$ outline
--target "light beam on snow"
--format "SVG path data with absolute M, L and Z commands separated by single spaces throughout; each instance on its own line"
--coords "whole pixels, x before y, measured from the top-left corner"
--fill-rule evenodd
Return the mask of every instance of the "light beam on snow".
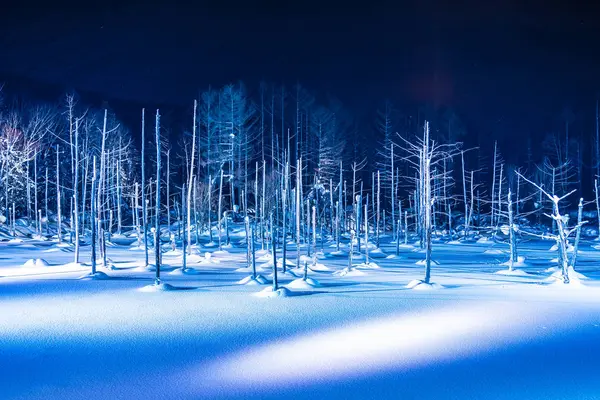
M 251 387 L 255 389 L 271 387 L 275 385 L 293 385 L 310 384 L 316 381 L 341 379 L 373 373 L 381 370 L 411 368 L 442 360 L 449 360 L 482 351 L 507 342 L 523 340 L 527 335 L 522 323 L 535 318 L 532 310 L 528 311 L 526 305 L 517 309 L 504 303 L 484 304 L 421 312 L 417 314 L 394 316 L 357 323 L 312 334 L 301 335 L 224 357 L 194 372 L 203 376 L 195 381 L 221 388 L 226 387 L 236 388 Z

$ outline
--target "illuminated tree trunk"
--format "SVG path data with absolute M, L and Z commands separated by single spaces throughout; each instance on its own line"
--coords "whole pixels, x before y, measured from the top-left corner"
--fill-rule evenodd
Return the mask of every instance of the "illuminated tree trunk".
M 74 180 L 74 190 L 73 194 L 74 206 L 74 216 L 73 220 L 75 233 L 75 239 L 74 260 L 75 264 L 79 264 L 80 246 L 80 240 L 79 217 L 79 212 L 78 189 L 79 181 L 79 148 L 78 144 L 79 130 L 79 119 L 75 119 L 75 131 L 74 136 L 75 143 L 74 155 L 75 159 L 74 172 L 75 175 Z
M 157 110 L 156 115 L 155 129 L 156 143 L 156 171 L 157 181 L 156 185 L 155 218 L 155 246 L 154 244 L 156 271 L 155 284 L 160 284 L 161 253 L 160 242 L 160 223 L 161 187 L 160 183 L 161 169 L 160 137 L 160 117 L 159 110 Z
M 58 143 L 56 146 L 56 180 L 57 202 L 57 231 L 58 243 L 62 243 L 62 223 L 61 202 L 61 196 L 60 179 L 59 158 L 60 148 Z

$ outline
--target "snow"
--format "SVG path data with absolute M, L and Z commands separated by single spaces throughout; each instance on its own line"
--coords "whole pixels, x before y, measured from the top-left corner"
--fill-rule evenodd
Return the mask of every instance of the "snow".
M 593 249 L 593 241 L 582 240 L 575 270 L 570 271 L 571 283 L 564 285 L 548 251 L 549 241 L 529 240 L 519 245 L 519 268 L 505 275 L 508 243 L 493 244 L 502 254 L 486 254 L 491 242 L 434 243 L 431 276 L 431 284 L 423 284 L 424 268 L 415 264 L 424 254 L 402 247 L 402 257 L 377 259 L 368 269 L 357 263 L 349 270 L 347 257 L 331 257 L 336 248 L 327 246 L 323 257 L 304 281 L 304 265 L 288 274 L 278 274 L 279 290 L 274 292 L 267 278 L 258 274 L 256 282 L 249 275 L 245 245 L 235 244 L 225 252 L 208 253 L 186 273 L 181 273 L 181 254 L 163 253 L 162 284 L 154 285 L 155 270 L 143 268 L 144 251 L 130 251 L 130 243 L 117 243 L 107 249 L 112 270 L 98 264 L 97 275 L 90 279 L 90 246 L 82 245 L 80 263 L 74 264 L 72 246 L 56 247 L 56 241 L 35 241 L 25 238 L 19 243 L 0 242 L 0 377 L 1 399 L 112 399 L 121 398 L 168 399 L 268 399 L 458 398 L 529 399 L 596 398 L 600 390 L 597 374 L 597 358 L 600 353 L 600 253 Z M 395 254 L 395 245 L 382 235 L 380 249 L 387 254 Z M 292 243 L 287 256 L 295 265 L 296 249 Z M 208 236 L 202 236 L 201 248 L 207 248 Z
M 439 289 L 443 288 L 443 286 L 436 283 L 429 282 L 429 283 L 426 282 L 422 280 L 414 280 L 410 282 L 406 285 L 407 290 L 408 289 L 421 290 L 432 290 Z
M 159 282 L 161 283 L 144 286 L 138 290 L 141 292 L 150 293 L 159 292 L 172 291 L 177 290 L 173 286 L 167 283 Z
M 22 265 L 26 267 L 31 267 L 42 268 L 50 265 L 48 263 L 46 260 L 37 258 L 39 259 L 30 259 Z
M 507 269 L 505 270 L 501 270 L 496 272 L 496 274 L 504 275 L 519 276 L 527 276 L 528 274 L 527 272 L 517 269 L 511 269 L 513 270 Z
M 308 277 L 305 281 L 303 278 L 298 278 L 287 284 L 286 287 L 292 289 L 312 289 L 316 287 L 320 287 L 322 285 L 317 281 L 313 279 L 309 278 Z
M 265 284 L 270 283 L 266 278 L 262 276 L 257 274 L 255 277 L 251 276 L 251 275 L 242 279 L 235 283 L 242 285 L 261 285 Z
M 269 286 L 259 292 L 254 294 L 256 297 L 269 298 L 275 298 L 288 297 L 292 295 L 292 292 L 288 289 L 284 287 L 279 288 L 275 291 L 274 291 L 272 286 Z
M 82 276 L 78 279 L 85 280 L 106 280 L 111 279 L 106 273 L 99 271 L 94 272 L 96 273 L 90 273 Z
M 345 277 L 353 277 L 362 276 L 366 273 L 355 268 L 349 269 L 350 268 L 345 268 L 341 270 L 334 272 L 335 277 L 336 276 Z

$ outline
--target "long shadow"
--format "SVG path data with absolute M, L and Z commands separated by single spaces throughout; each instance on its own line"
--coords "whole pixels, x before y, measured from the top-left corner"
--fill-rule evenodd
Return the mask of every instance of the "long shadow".
M 337 282 L 325 283 L 321 282 L 321 286 L 324 287 L 340 287 L 351 286 L 355 286 L 361 284 L 358 282 Z
M 316 291 L 299 291 L 291 289 L 287 297 L 291 297 L 308 296 L 318 294 L 330 293 L 331 292 L 315 290 Z

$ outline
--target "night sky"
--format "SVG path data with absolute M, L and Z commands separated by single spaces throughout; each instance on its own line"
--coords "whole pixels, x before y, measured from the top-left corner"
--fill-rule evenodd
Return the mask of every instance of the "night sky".
M 593 127 L 593 110 L 596 94 L 600 89 L 600 15 L 593 5 L 574 6 L 556 2 L 486 1 L 449 2 L 439 1 L 342 3 L 310 0 L 292 2 L 163 2 L 103 2 L 99 4 L 52 2 L 52 6 L 20 2 L 2 10 L 0 29 L 0 80 L 21 85 L 49 84 L 62 90 L 75 89 L 101 98 L 139 105 L 160 104 L 175 107 L 189 106 L 200 90 L 242 80 L 254 89 L 261 80 L 290 85 L 300 82 L 310 90 L 335 94 L 358 116 L 388 98 L 400 105 L 423 103 L 451 106 L 462 116 L 470 131 L 497 132 L 498 127 L 513 134 L 548 129 L 560 119 L 560 112 L 565 106 L 589 114 L 589 126 Z

